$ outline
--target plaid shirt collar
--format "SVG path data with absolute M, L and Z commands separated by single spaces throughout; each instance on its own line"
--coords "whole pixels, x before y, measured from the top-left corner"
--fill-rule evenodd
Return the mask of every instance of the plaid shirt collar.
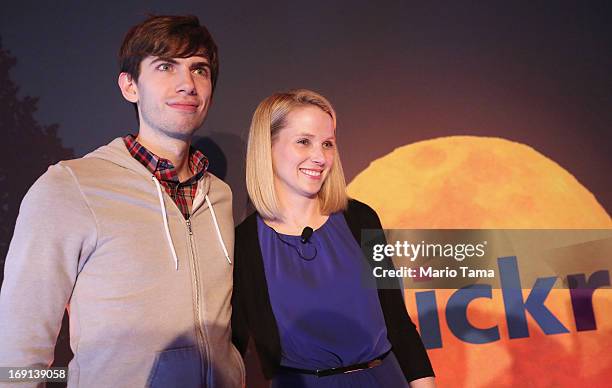
M 194 175 L 185 182 L 180 182 L 175 166 L 167 159 L 159 157 L 148 150 L 144 146 L 139 143 L 133 135 L 129 134 L 123 138 L 125 144 L 130 154 L 151 172 L 160 182 L 164 182 L 184 185 L 191 184 L 198 181 L 206 172 L 209 164 L 208 160 L 203 153 L 196 149 L 190 147 L 189 168 Z

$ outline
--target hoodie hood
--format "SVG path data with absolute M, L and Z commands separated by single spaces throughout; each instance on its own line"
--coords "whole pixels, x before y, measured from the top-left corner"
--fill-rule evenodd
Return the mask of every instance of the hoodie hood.
M 101 147 L 85 155 L 84 158 L 95 158 L 105 160 L 143 176 L 147 179 L 151 179 L 152 173 L 129 153 L 122 137 L 116 138 L 107 145 Z M 210 180 L 207 172 L 199 183 L 198 188 L 198 194 L 207 195 L 210 189 Z

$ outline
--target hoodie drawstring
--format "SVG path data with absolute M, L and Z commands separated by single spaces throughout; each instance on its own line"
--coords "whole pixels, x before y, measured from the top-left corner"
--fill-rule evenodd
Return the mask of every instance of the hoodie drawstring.
M 178 259 L 174 245 L 170 234 L 168 220 L 164 201 L 162 188 L 159 182 L 154 175 L 152 178 L 156 186 L 161 210 L 166 236 L 175 264 L 175 268 L 178 272 Z M 223 250 L 225 257 L 231 266 L 231 261 L 227 250 L 223 240 L 214 209 L 208 195 L 205 195 L 205 199 L 207 203 L 210 210 L 217 235 L 219 241 Z
M 211 213 L 217 234 L 220 243 L 223 250 L 225 256 L 229 264 L 231 265 L 231 260 L 230 260 L 228 252 L 224 243 L 218 223 L 211 201 L 209 199 L 208 195 L 206 195 L 205 198 Z
M 174 260 L 175 268 L 178 272 L 178 258 L 171 237 L 169 229 L 167 215 L 165 205 L 163 198 L 163 194 L 161 186 L 155 176 L 152 176 L 152 180 L 153 180 L 156 186 L 158 194 L 161 209 L 165 231 L 167 240 Z

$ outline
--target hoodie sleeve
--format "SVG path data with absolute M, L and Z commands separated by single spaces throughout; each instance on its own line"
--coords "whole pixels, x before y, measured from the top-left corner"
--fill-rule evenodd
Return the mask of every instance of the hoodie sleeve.
M 0 293 L 0 366 L 24 367 L 29 366 L 47 367 L 52 363 L 55 346 L 65 308 L 69 302 L 79 269 L 79 263 L 83 263 L 94 250 L 97 240 L 97 231 L 95 219 L 70 169 L 60 163 L 51 167 L 34 184 L 23 199 L 5 264 L 4 279 Z

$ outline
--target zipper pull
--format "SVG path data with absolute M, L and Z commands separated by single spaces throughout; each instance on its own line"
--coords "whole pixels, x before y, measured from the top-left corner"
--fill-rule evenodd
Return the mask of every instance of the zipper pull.
M 187 219 L 186 221 L 188 229 L 189 235 L 191 236 L 193 235 L 191 222 L 190 219 Z

